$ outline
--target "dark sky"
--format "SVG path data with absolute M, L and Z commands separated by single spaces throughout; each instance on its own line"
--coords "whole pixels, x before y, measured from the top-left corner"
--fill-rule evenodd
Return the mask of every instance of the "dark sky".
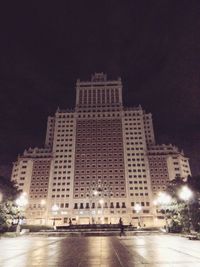
M 185 153 L 191 158 L 191 166 L 194 174 L 200 173 L 200 44 L 200 1 L 177 0 L 137 1 L 132 0 L 80 1 L 45 1 L 7 1 L 1 11 L 0 70 L 0 165 L 9 164 L 16 159 L 17 153 L 22 153 L 25 148 L 43 145 L 45 136 L 47 115 L 53 115 L 58 106 L 65 108 L 74 106 L 75 100 L 75 84 L 77 77 L 88 81 L 93 72 L 105 72 L 111 79 L 121 76 L 124 85 L 123 96 L 125 106 L 132 106 L 141 104 L 145 110 L 153 113 L 154 125 L 157 142 L 173 143 L 184 149 Z

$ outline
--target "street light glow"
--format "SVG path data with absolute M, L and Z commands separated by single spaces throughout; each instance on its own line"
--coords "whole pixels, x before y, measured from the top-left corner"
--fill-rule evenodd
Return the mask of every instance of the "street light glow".
M 186 186 L 183 186 L 180 192 L 179 191 L 179 196 L 182 200 L 186 201 L 190 201 L 188 200 L 193 196 L 193 192 Z
M 159 191 L 158 196 L 156 200 L 154 200 L 155 205 L 159 204 L 160 205 L 166 205 L 170 204 L 172 200 L 171 196 L 164 192 L 160 192 Z
M 59 209 L 58 205 L 56 204 L 55 203 L 52 207 L 52 211 L 55 212 L 57 212 Z
M 97 190 L 94 190 L 93 193 L 96 197 L 98 193 Z
M 99 202 L 102 206 L 104 204 L 104 200 L 102 199 L 101 198 Z
M 46 205 L 46 200 L 44 199 L 41 200 L 41 205 L 44 206 Z
M 17 206 L 21 207 L 25 207 L 28 203 L 28 200 L 27 195 L 24 191 L 16 201 Z
M 167 207 L 172 201 L 172 197 L 168 194 L 165 192 L 159 192 L 157 197 L 153 202 L 153 204 L 157 206 L 158 205 L 160 205 L 164 211 L 165 227 L 166 231 L 168 232 L 169 225 L 168 224 L 167 211 Z
M 139 213 L 142 209 L 141 205 L 137 203 L 134 208 L 134 210 L 137 212 L 135 213 Z

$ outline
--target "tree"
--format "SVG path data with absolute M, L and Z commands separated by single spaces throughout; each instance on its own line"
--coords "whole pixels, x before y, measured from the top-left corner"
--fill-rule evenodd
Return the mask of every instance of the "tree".
M 172 204 L 170 208 L 170 216 L 172 220 L 172 225 L 177 225 L 181 226 L 184 230 L 189 230 L 191 223 L 195 231 L 200 231 L 200 202 L 199 204 L 200 196 L 200 176 L 194 177 L 189 176 L 187 180 L 187 181 L 179 177 L 177 177 L 169 183 L 168 187 L 166 191 L 172 196 L 173 200 Z M 191 189 L 193 193 L 193 195 L 192 199 L 188 202 L 187 203 L 180 199 L 179 194 L 181 188 L 186 185 Z
M 0 209 L 0 230 L 6 230 L 6 228 L 10 225 L 14 218 L 16 218 L 18 214 L 18 210 L 16 204 L 15 206 L 15 201 L 19 195 L 20 193 L 15 183 L 12 181 L 4 177 L 0 176 L 0 192 L 1 196 Z

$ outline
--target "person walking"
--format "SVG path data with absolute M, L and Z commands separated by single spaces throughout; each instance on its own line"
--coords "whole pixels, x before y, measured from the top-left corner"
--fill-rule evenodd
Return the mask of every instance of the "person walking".
M 72 221 L 70 217 L 69 219 L 69 226 L 73 225 L 72 224 Z
M 125 235 L 124 230 L 124 226 L 122 218 L 120 217 L 119 221 L 120 231 L 120 237 L 123 235 Z

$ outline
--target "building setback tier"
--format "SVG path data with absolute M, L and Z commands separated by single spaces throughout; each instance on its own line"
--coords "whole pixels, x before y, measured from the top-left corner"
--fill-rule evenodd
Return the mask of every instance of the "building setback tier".
M 48 118 L 45 144 L 44 148 L 27 149 L 13 164 L 12 175 L 11 179 L 17 182 L 19 188 L 27 194 L 28 204 L 24 211 L 27 222 L 36 224 L 65 225 L 72 223 L 78 224 L 99 223 L 118 223 L 121 217 L 126 224 L 145 226 L 159 225 L 163 223 L 162 216 L 158 216 L 153 201 L 157 193 L 166 189 L 168 182 L 176 177 L 187 178 L 191 173 L 188 158 L 173 145 L 157 145 L 155 141 L 154 132 L 151 114 L 145 112 L 141 106 L 135 107 L 123 107 L 122 94 L 122 83 L 120 78 L 114 81 L 107 80 L 107 76 L 102 73 L 95 73 L 89 82 L 77 80 L 76 87 L 76 102 L 74 110 L 57 110 L 54 116 Z M 137 210 L 138 204 L 141 209 Z

